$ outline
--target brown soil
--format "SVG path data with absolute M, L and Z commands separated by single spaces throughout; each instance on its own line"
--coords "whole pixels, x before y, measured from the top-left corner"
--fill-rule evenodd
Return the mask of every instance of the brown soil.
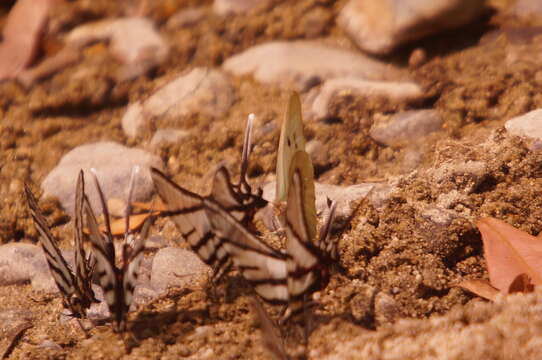
M 396 190 L 385 205 L 377 210 L 367 200 L 360 205 L 351 223 L 340 234 L 339 246 L 344 274 L 335 271 L 311 319 L 313 327 L 309 350 L 322 357 L 354 335 L 366 331 L 378 331 L 402 318 L 426 318 L 435 314 L 448 314 L 453 307 L 466 305 L 473 297 L 453 285 L 464 278 L 487 277 L 480 236 L 474 224 L 479 216 L 495 216 L 535 235 L 542 230 L 542 154 L 520 141 L 509 138 L 501 127 L 510 118 L 542 106 L 542 87 L 540 61 L 536 62 L 522 52 L 541 53 L 542 37 L 504 14 L 505 1 L 495 2 L 497 10 L 478 23 L 459 30 L 438 35 L 401 49 L 389 60 L 406 66 L 410 52 L 418 46 L 425 50 L 429 61 L 409 72 L 431 96 L 416 108 L 434 107 L 444 115 L 444 130 L 411 147 L 395 149 L 378 145 L 367 136 L 373 114 L 394 112 L 407 107 L 376 99 L 344 97 L 334 103 L 337 122 L 305 124 L 307 138 L 322 140 L 329 159 L 319 170 L 319 181 L 344 185 L 370 181 L 395 182 Z M 144 148 L 144 140 L 127 141 L 119 122 L 129 102 L 145 97 L 168 77 L 197 66 L 218 66 L 228 57 L 258 43 L 279 39 L 319 38 L 323 41 L 349 43 L 333 20 L 344 1 L 312 0 L 278 2 L 272 9 L 256 11 L 248 16 L 220 18 L 209 13 L 194 28 L 169 31 L 163 27 L 168 16 L 199 1 L 163 0 L 150 2 L 148 12 L 174 46 L 168 61 L 148 76 L 118 84 L 114 78 L 119 66 L 102 44 L 85 49 L 83 61 L 38 84 L 27 92 L 15 82 L 0 83 L 0 196 L 3 205 L 0 215 L 0 244 L 15 241 L 37 242 L 36 234 L 23 202 L 22 183 L 31 182 L 34 190 L 65 153 L 79 145 L 100 140 L 109 140 Z M 264 352 L 249 309 L 248 290 L 233 274 L 218 291 L 227 295 L 210 298 L 204 289 L 176 289 L 131 314 L 133 329 L 124 341 L 107 326 L 94 327 L 87 340 L 73 322 L 61 322 L 58 316 L 62 307 L 59 296 L 46 296 L 33 291 L 30 285 L 0 287 L 0 309 L 23 309 L 31 313 L 32 327 L 26 331 L 11 354 L 12 359 L 70 358 L 213 359 L 260 359 Z M 243 78 L 233 80 L 238 99 L 225 119 L 187 118 L 195 134 L 182 143 L 158 150 L 174 180 L 195 191 L 207 192 L 200 182 L 219 161 L 238 162 L 246 113 L 255 112 L 263 123 L 280 123 L 289 92 Z M 119 1 L 94 1 L 65 2 L 52 18 L 64 32 L 84 21 L 126 14 Z M 279 126 L 257 137 L 250 172 L 253 182 L 258 183 L 274 170 Z M 40 201 L 63 244 L 70 242 L 69 218 L 52 198 Z M 289 351 L 300 352 L 298 340 L 305 330 L 295 323 L 284 328 Z M 156 230 L 173 239 L 176 231 L 162 219 Z M 308 16 L 321 22 L 317 30 L 305 27 Z M 58 349 L 37 346 L 48 339 L 62 346 Z M 60 43 L 60 35 L 47 36 L 47 44 Z M 508 53 L 517 52 L 517 61 L 506 62 Z M 447 209 L 446 214 L 430 212 L 438 207 Z M 279 309 L 269 308 L 272 316 L 277 317 Z M 46 56 L 51 47 L 43 47 Z

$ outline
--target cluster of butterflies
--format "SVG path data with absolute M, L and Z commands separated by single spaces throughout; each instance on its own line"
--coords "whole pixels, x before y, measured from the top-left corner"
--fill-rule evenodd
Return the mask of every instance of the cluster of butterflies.
M 253 118 L 249 116 L 244 140 L 239 183 L 233 183 L 226 167 L 220 166 L 215 174 L 210 195 L 203 197 L 178 185 L 157 169 L 151 169 L 151 175 L 159 196 L 167 206 L 167 210 L 160 212 L 160 216 L 168 216 L 174 221 L 182 236 L 201 260 L 213 268 L 212 281 L 216 283 L 234 266 L 251 285 L 256 294 L 268 303 L 284 305 L 281 323 L 301 312 L 307 304 L 309 297 L 326 286 L 329 279 L 329 266 L 338 259 L 336 242 L 330 238 L 336 203 L 329 201 L 329 215 L 317 235 L 317 217 L 315 203 L 314 169 L 306 151 L 299 96 L 294 93 L 290 98 L 280 137 L 277 164 L 276 215 L 286 234 L 285 250 L 277 250 L 258 237 L 253 221 L 256 212 L 267 205 L 260 188 L 253 191 L 247 180 L 248 159 L 250 154 Z M 92 303 L 97 301 L 91 286 L 93 279 L 101 286 L 112 317 L 115 331 L 121 332 L 126 330 L 126 317 L 132 301 L 140 263 L 149 229 L 155 216 L 147 217 L 137 237 L 130 230 L 131 195 L 136 173 L 132 174 L 125 219 L 125 239 L 122 248 L 122 267 L 117 266 L 108 208 L 98 180 L 94 174 L 94 180 L 101 203 L 105 225 L 103 231 L 99 226 L 94 212 L 84 190 L 84 180 L 82 170 L 76 184 L 75 209 L 75 273 L 68 264 L 57 245 L 31 191 L 26 187 L 28 203 L 52 274 L 63 297 L 65 306 L 77 317 L 85 316 Z M 86 254 L 84 244 L 90 241 L 91 251 Z

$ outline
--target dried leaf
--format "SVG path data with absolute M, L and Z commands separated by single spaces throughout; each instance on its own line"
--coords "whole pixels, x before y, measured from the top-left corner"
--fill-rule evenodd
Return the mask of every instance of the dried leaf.
M 36 54 L 41 36 L 47 22 L 50 9 L 56 0 L 18 0 L 9 13 L 7 21 L 3 31 L 3 37 L 4 41 L 0 44 L 0 79 L 6 79 L 15 77 L 32 62 Z
M 141 210 L 152 211 L 159 211 L 157 212 L 167 211 L 168 209 L 165 203 L 159 198 L 158 199 L 148 202 L 132 202 L 132 207 L 137 208 Z
M 152 213 L 148 212 L 146 213 L 138 214 L 130 216 L 130 231 L 137 230 L 144 224 L 145 220 L 151 216 L 155 216 L 159 214 L 159 212 L 154 212 Z M 111 222 L 111 229 L 112 235 L 117 236 L 125 234 L 125 226 L 126 222 L 125 218 L 121 218 Z M 99 229 L 104 233 L 105 229 L 102 225 Z
M 520 292 L 522 293 L 526 293 L 533 292 L 534 290 L 534 286 L 530 278 L 527 274 L 523 273 L 521 274 L 520 274 L 513 280 L 508 289 L 508 294 Z
M 458 286 L 475 294 L 483 298 L 491 301 L 495 301 L 496 296 L 499 294 L 499 290 L 495 288 L 488 282 L 484 280 L 466 280 L 461 282 Z
M 520 274 L 526 274 L 531 278 L 534 285 L 542 284 L 542 240 L 516 228 L 498 219 L 487 217 L 479 220 L 477 225 L 482 235 L 484 246 L 484 255 L 487 263 L 490 281 L 491 285 L 503 292 L 507 292 L 511 284 Z

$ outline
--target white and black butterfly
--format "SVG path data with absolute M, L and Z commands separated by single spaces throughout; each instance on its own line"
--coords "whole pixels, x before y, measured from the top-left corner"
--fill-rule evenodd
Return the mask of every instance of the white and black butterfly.
M 246 174 L 248 167 L 248 158 L 250 154 L 253 117 L 249 117 L 245 134 L 241 166 L 240 180 L 238 184 L 232 183 L 228 170 L 224 166 L 220 166 L 215 174 L 210 195 L 205 198 L 178 185 L 157 169 L 152 169 L 151 174 L 156 189 L 161 198 L 167 205 L 169 210 L 161 214 L 171 217 L 177 226 L 183 237 L 201 260 L 213 268 L 213 281 L 218 281 L 228 270 L 232 264 L 231 259 L 224 250 L 223 242 L 216 237 L 203 207 L 203 199 L 211 199 L 231 214 L 244 225 L 249 225 L 257 210 L 264 207 L 267 203 L 261 196 L 261 188 L 253 193 L 251 188 L 246 179 Z
M 73 272 L 67 263 L 58 247 L 58 243 L 50 231 L 48 225 L 37 204 L 36 200 L 28 186 L 25 183 L 25 191 L 28 204 L 35 226 L 40 235 L 40 242 L 48 263 L 52 275 L 63 297 L 64 306 L 70 310 L 73 316 L 78 317 L 86 315 L 86 311 L 90 308 L 92 302 L 98 302 L 91 287 L 91 282 L 94 260 L 91 255 L 86 255 L 83 244 L 83 205 L 85 197 L 84 188 L 84 178 L 83 171 L 80 171 L 77 181 L 75 196 L 74 232 L 75 246 L 74 250 L 75 256 L 75 272 Z
M 285 224 L 287 237 L 286 244 L 289 304 L 282 321 L 297 314 L 303 309 L 307 299 L 313 293 L 326 287 L 329 280 L 329 270 L 331 265 L 338 260 L 337 243 L 331 240 L 331 226 L 334 218 L 336 203 L 331 201 L 328 218 L 320 230 L 320 234 L 316 240 L 316 218 L 314 180 L 312 167 L 309 156 L 305 151 L 297 151 L 293 157 L 290 170 L 290 182 L 285 217 Z
M 85 197 L 84 207 L 89 233 L 89 237 L 96 262 L 95 270 L 107 304 L 114 321 L 113 329 L 117 332 L 122 332 L 126 330 L 126 316 L 132 302 L 138 276 L 139 266 L 143 256 L 144 246 L 153 219 L 152 215 L 146 220 L 139 235 L 135 237 L 132 245 L 129 244 L 130 232 L 130 219 L 131 197 L 134 185 L 136 171 L 134 171 L 131 178 L 126 213 L 126 230 L 121 254 L 122 262 L 122 267 L 116 267 L 116 257 L 108 209 L 104 195 L 96 176 L 94 176 L 95 183 L 102 207 L 105 226 L 105 236 L 101 232 L 96 217 L 89 201 Z

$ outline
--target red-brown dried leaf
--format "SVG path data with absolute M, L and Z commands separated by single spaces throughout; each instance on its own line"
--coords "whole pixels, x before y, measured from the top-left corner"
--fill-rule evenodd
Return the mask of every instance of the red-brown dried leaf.
M 484 246 L 484 255 L 487 263 L 490 280 L 491 285 L 503 292 L 507 292 L 513 281 L 521 274 L 526 274 L 531 278 L 532 284 L 537 285 L 542 284 L 542 240 L 516 228 L 498 219 L 487 217 L 479 220 L 477 225 L 481 233 Z
M 474 279 L 472 280 L 466 280 L 457 285 L 458 286 L 473 293 L 478 296 L 491 301 L 495 301 L 496 296 L 499 294 L 499 290 L 495 288 L 488 282 L 484 280 L 478 280 Z
M 3 30 L 3 41 L 0 45 L 0 80 L 14 77 L 31 63 L 37 52 L 39 42 L 47 21 L 50 9 L 56 0 L 18 0 L 9 13 L 7 21 Z

